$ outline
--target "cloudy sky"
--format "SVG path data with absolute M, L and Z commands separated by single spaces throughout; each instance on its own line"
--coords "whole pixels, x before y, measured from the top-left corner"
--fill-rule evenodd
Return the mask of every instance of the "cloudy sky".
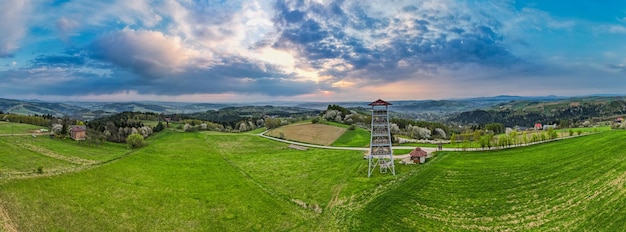
M 117 101 L 139 100 L 221 102 L 288 100 L 320 101 L 434 99 L 503 95 L 547 95 L 626 94 L 626 1 L 548 1 L 540 0 L 464 1 L 444 0 L 404 1 L 388 0 L 374 1 L 348 0 L 258 1 L 128 0 L 2 0 L 0 4 L 0 97 L 7 98 L 54 100 Z

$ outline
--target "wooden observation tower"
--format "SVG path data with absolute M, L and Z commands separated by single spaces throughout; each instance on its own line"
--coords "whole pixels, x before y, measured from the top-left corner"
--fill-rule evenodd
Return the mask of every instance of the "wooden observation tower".
M 372 106 L 371 138 L 370 145 L 370 152 L 367 157 L 369 164 L 368 173 L 368 177 L 370 177 L 373 171 L 378 166 L 381 173 L 386 173 L 390 170 L 393 175 L 395 175 L 395 169 L 393 159 L 392 141 L 390 131 L 388 112 L 388 106 L 392 104 L 380 99 L 367 105 Z

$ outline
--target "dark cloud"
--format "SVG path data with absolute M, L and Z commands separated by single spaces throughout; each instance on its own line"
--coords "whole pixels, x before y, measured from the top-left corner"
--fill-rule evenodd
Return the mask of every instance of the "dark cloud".
M 8 51 L 4 51 L 0 50 L 0 58 L 12 58 L 14 57 L 14 53 Z
M 618 64 L 608 64 L 607 67 L 613 70 L 616 70 L 623 73 L 626 73 L 626 66 L 622 64 L 616 65 Z
M 33 60 L 31 62 L 32 67 L 68 67 L 82 65 L 86 64 L 86 60 L 84 56 L 76 55 L 43 55 L 37 57 Z

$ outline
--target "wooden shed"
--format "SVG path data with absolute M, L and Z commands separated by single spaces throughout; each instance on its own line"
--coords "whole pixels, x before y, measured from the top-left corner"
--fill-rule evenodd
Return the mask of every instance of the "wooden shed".
M 417 147 L 412 151 L 410 153 L 410 157 L 413 162 L 416 163 L 418 162 L 422 164 L 425 163 L 426 158 L 428 154 L 427 153 L 427 152 L 419 147 Z

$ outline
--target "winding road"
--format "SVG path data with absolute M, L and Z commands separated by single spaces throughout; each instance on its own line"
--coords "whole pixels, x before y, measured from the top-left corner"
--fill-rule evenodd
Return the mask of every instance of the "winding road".
M 264 134 L 270 130 L 267 130 L 263 132 L 256 135 L 268 139 L 278 141 L 284 143 L 297 145 L 306 147 L 326 149 L 343 150 L 350 150 L 369 151 L 370 148 L 366 147 L 344 147 L 328 146 L 311 144 L 292 141 L 273 137 Z M 523 144 L 518 144 L 506 147 L 491 147 L 490 149 L 472 148 L 443 148 L 442 151 L 479 151 L 492 150 L 509 149 L 511 148 L 528 146 L 554 141 L 588 135 L 594 133 L 588 133 L 582 135 L 563 137 L 557 138 L 555 139 L 542 141 Z M 435 151 L 437 151 L 437 148 L 431 147 L 420 147 L 430 154 Z M 415 146 L 394 146 L 393 149 L 415 149 Z M 402 158 L 408 156 L 409 155 L 393 155 L 397 158 Z
M 265 135 L 267 131 L 265 131 L 256 135 L 264 138 L 281 142 L 289 144 L 292 144 L 306 147 L 326 149 L 343 150 L 352 150 L 365 151 L 369 151 L 370 147 L 344 147 L 328 146 L 311 144 L 292 141 L 273 137 Z M 415 149 L 415 146 L 394 146 L 393 149 Z M 422 149 L 429 153 L 436 151 L 436 148 L 430 147 L 422 147 Z M 444 151 L 456 151 L 459 149 L 449 148 L 443 148 Z M 403 155 L 399 155 L 393 157 L 402 158 Z

